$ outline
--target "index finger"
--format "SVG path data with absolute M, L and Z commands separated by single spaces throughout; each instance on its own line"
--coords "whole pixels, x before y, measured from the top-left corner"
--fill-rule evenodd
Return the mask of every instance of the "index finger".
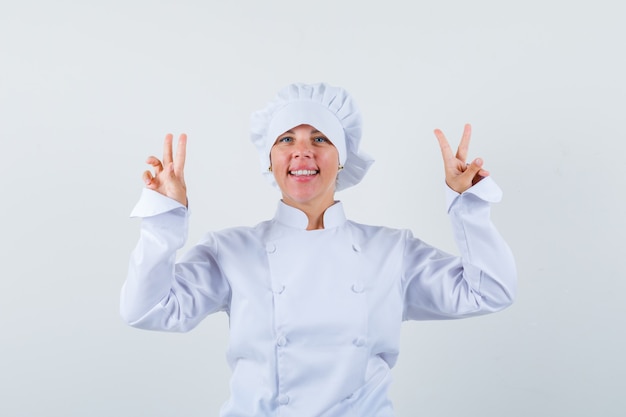
M 167 167 L 172 161 L 173 160 L 172 155 L 172 147 L 173 135 L 170 133 L 168 133 L 165 138 L 163 148 L 163 166 Z
M 182 175 L 184 168 L 186 157 L 186 151 L 187 135 L 183 133 L 179 137 L 176 152 L 176 158 L 174 162 L 175 173 L 178 175 Z
M 464 162 L 466 161 L 468 152 L 471 135 L 471 124 L 465 124 L 463 133 L 457 152 L 456 157 L 460 160 Z
M 439 143 L 443 158 L 446 160 L 453 158 L 453 152 L 445 136 L 441 130 L 440 129 L 436 129 L 435 128 L 434 133 Z

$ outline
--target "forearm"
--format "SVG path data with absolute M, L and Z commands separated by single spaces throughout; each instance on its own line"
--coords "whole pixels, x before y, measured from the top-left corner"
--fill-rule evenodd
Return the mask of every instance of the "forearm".
M 176 251 L 184 245 L 186 239 L 187 223 L 187 217 L 185 208 L 179 208 L 164 213 L 142 219 L 140 238 L 130 257 L 128 272 L 121 294 L 120 311 L 123 319 L 130 324 L 136 323 L 139 319 L 165 299 L 171 291 L 175 275 Z
M 499 310 L 510 305 L 515 297 L 517 280 L 515 263 L 511 250 L 493 224 L 490 219 L 490 202 L 499 201 L 501 193 L 498 187 L 490 178 L 486 178 L 467 192 L 457 196 L 450 204 L 449 211 L 454 237 L 462 258 L 464 278 L 479 297 L 481 309 L 486 312 Z

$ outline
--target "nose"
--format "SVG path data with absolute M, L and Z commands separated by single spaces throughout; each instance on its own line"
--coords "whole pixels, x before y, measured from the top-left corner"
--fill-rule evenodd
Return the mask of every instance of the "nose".
M 293 152 L 294 157 L 311 157 L 312 155 L 312 149 L 310 144 L 306 141 L 299 141 L 294 148 L 294 154 Z

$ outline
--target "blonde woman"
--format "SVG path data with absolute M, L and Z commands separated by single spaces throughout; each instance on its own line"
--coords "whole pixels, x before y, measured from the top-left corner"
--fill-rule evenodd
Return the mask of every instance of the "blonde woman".
M 283 193 L 274 218 L 252 227 L 239 227 L 209 233 L 176 263 L 176 252 L 184 245 L 187 232 L 187 202 L 184 172 L 186 136 L 181 135 L 175 156 L 172 150 L 172 135 L 166 136 L 163 159 L 148 158 L 154 170 L 144 172 L 145 189 L 132 215 L 142 218 L 140 239 L 131 257 L 129 271 L 121 296 L 121 315 L 128 324 L 145 329 L 186 332 L 192 329 L 209 314 L 224 310 L 230 318 L 230 339 L 227 356 L 232 373 L 231 396 L 220 412 L 223 417 L 264 416 L 382 417 L 395 415 L 388 395 L 390 373 L 399 353 L 400 326 L 403 320 L 453 319 L 497 312 L 513 303 L 516 286 L 516 269 L 510 250 L 489 219 L 490 203 L 498 201 L 501 193 L 480 160 L 466 161 L 471 131 L 467 125 L 455 155 L 441 131 L 435 131 L 443 156 L 448 197 L 448 210 L 460 256 L 449 255 L 414 237 L 410 231 L 360 224 L 346 219 L 341 201 L 335 199 L 335 191 L 358 184 L 374 161 L 360 150 L 361 116 L 351 96 L 344 89 L 323 84 L 294 84 L 285 88 L 262 110 L 253 114 L 251 139 L 259 152 L 262 173 Z

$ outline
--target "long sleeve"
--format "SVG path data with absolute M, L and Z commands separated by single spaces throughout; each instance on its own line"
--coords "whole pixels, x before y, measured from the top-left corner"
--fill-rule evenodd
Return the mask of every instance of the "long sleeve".
M 405 307 L 404 318 L 416 320 L 458 318 L 490 313 L 506 308 L 513 302 L 516 291 L 517 277 L 514 259 L 509 247 L 490 220 L 490 203 L 500 201 L 502 192 L 491 178 L 487 177 L 461 195 L 448 190 L 447 205 L 455 241 L 461 256 L 452 256 L 423 243 L 409 234 L 406 237 L 403 273 Z
M 176 253 L 185 243 L 187 236 L 188 212 L 186 208 L 178 203 L 153 191 L 145 189 L 131 216 L 142 218 L 139 240 L 130 257 L 127 278 L 122 288 L 120 300 L 120 313 L 124 321 L 133 326 L 146 329 L 177 331 L 187 331 L 193 328 L 207 315 L 213 312 L 226 309 L 230 291 L 227 281 L 223 276 L 217 262 L 217 244 L 209 235 L 199 244 L 194 247 L 180 262 L 176 263 Z

